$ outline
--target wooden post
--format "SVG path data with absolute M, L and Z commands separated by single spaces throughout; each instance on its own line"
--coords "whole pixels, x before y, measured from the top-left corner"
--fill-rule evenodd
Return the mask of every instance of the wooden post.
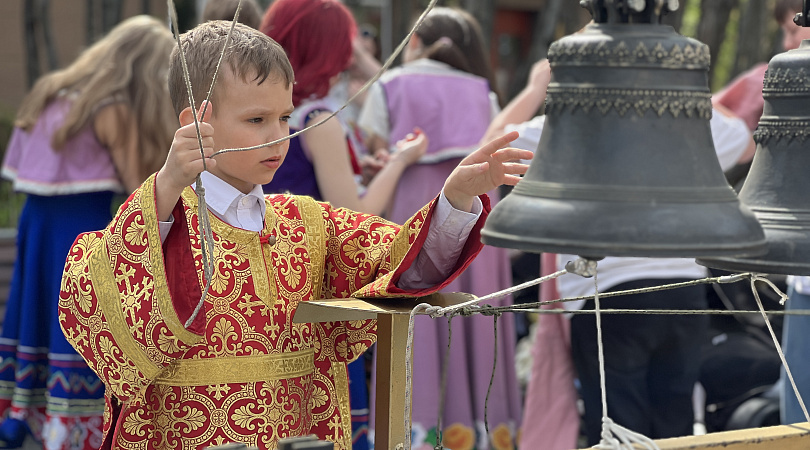
M 407 340 L 409 316 L 400 314 L 379 314 L 377 320 L 377 330 L 378 334 L 377 349 L 376 381 L 375 442 L 390 443 L 379 448 L 393 448 L 396 444 L 405 442 L 405 431 L 404 426 L 406 398 L 405 391 L 405 377 L 406 353 L 405 344 Z
M 428 303 L 435 306 L 445 307 L 472 300 L 474 295 L 458 293 L 438 293 L 426 297 L 389 299 L 362 300 L 354 298 L 299 302 L 293 321 L 297 323 L 377 319 L 377 355 L 375 417 L 375 448 L 393 450 L 400 444 L 404 444 L 407 431 L 404 426 L 406 397 L 405 392 L 405 354 L 410 310 L 420 303 Z

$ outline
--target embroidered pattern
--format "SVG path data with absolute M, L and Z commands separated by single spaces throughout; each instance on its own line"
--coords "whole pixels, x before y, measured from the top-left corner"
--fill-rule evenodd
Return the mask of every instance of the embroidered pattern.
M 422 210 L 402 229 L 382 219 L 320 204 L 306 197 L 279 196 L 268 198 L 265 229 L 259 234 L 231 227 L 213 216 L 211 220 L 215 246 L 215 275 L 204 308 L 206 323 L 203 337 L 185 330 L 175 312 L 164 273 L 162 248 L 154 212 L 154 179 L 150 179 L 123 205 L 120 213 L 105 231 L 82 235 L 69 254 L 60 297 L 60 322 L 70 342 L 81 352 L 108 387 L 107 409 L 115 402 L 122 402 L 116 446 L 135 449 L 160 448 L 193 449 L 237 440 L 264 449 L 275 448 L 278 438 L 311 433 L 333 440 L 339 449 L 351 449 L 351 430 L 346 363 L 360 356 L 375 340 L 376 324 L 373 320 L 314 324 L 292 324 L 292 317 L 298 302 L 359 292 L 385 296 L 395 271 L 421 233 L 429 209 Z M 182 199 L 199 284 L 203 286 L 195 194 L 188 188 Z M 260 243 L 260 234 L 277 236 L 275 244 Z M 112 415 L 106 410 L 104 430 L 110 433 Z

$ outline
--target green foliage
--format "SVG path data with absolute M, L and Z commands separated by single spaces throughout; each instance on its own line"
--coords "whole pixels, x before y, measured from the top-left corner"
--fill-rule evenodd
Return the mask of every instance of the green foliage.
M 710 87 L 713 93 L 719 90 L 730 80 L 735 60 L 737 47 L 740 17 L 740 9 L 736 8 L 730 11 L 729 21 L 726 27 L 724 40 L 716 58 L 714 58 L 714 69 L 712 78 L 710 81 Z
M 0 181 L 0 228 L 16 228 L 18 220 L 25 196 L 14 192 L 10 181 L 4 179 Z M 3 105 L 0 105 L 0 162 L 2 160 L 13 129 L 13 122 L 15 115 L 13 110 Z
M 680 29 L 680 33 L 685 36 L 695 38 L 697 35 L 697 31 L 700 18 L 700 0 L 686 0 L 683 5 L 684 13 Z

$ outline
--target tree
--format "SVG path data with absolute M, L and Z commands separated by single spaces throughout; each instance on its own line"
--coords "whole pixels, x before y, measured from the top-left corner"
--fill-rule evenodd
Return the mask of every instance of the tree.
M 53 43 L 49 18 L 50 0 L 22 0 L 24 4 L 24 29 L 26 52 L 27 81 L 29 89 L 43 72 L 40 65 L 40 55 L 44 54 L 47 62 L 47 67 L 45 71 L 55 70 L 58 66 L 58 60 Z

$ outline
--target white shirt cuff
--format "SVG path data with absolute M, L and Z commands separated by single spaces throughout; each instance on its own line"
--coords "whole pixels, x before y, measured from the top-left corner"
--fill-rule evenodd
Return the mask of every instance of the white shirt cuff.
M 174 222 L 174 218 L 173 215 L 170 215 L 169 220 L 164 222 L 165 221 L 158 221 L 161 243 L 165 242 L 167 236 L 171 229 Z

